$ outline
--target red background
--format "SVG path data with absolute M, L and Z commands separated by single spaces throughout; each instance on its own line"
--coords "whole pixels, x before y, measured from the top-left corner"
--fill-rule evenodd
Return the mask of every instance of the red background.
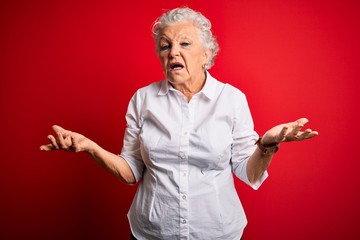
M 211 74 L 220 80 L 234 85 L 247 94 L 257 131 L 261 134 L 273 125 L 305 116 L 310 119 L 308 126 L 321 132 L 317 138 L 305 142 L 283 144 L 269 169 L 270 177 L 258 191 L 254 191 L 236 179 L 237 189 L 247 213 L 249 223 L 243 239 L 359 239 L 359 166 L 359 86 L 360 4 L 356 1 L 274 1 L 167 1 L 163 0 L 143 1 L 0 1 L 0 100 L 1 114 L 0 163 L 0 239 L 128 239 L 129 231 L 126 215 L 136 189 L 122 184 L 95 164 L 84 154 L 71 154 L 63 152 L 44 153 L 38 150 L 40 145 L 47 142 L 46 138 L 53 123 L 82 133 L 96 141 L 105 148 L 116 153 L 120 152 L 125 124 L 124 117 L 129 99 L 138 88 L 163 78 L 161 67 L 155 54 L 151 31 L 152 22 L 166 9 L 186 5 L 202 12 L 212 21 L 221 49 Z

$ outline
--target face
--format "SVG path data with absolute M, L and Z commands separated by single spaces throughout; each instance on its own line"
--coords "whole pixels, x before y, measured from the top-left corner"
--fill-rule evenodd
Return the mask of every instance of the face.
M 160 32 L 160 37 L 157 46 L 157 50 L 163 69 L 164 73 L 169 81 L 175 88 L 189 85 L 189 86 L 196 82 L 203 81 L 205 80 L 204 70 L 203 66 L 210 60 L 211 52 L 210 50 L 205 50 L 200 42 L 198 28 L 190 21 L 188 22 L 177 23 L 166 27 Z

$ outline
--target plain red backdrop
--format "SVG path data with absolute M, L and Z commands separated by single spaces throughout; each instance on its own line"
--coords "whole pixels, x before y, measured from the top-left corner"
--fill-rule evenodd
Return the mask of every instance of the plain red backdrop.
M 303 117 L 309 118 L 308 127 L 318 130 L 320 134 L 317 138 L 304 142 L 283 144 L 269 169 L 270 177 L 257 192 L 236 179 L 237 189 L 246 211 L 249 222 L 244 234 L 244 239 L 360 239 L 359 218 L 360 213 L 359 196 L 359 113 L 359 79 L 360 5 L 358 1 L 274 1 L 169 1 L 163 0 L 141 1 L 0 1 L 0 87 L 1 127 L 0 150 L 0 239 L 127 239 L 130 234 L 126 214 L 137 187 L 125 186 L 97 166 L 84 154 L 71 154 L 63 152 L 46 153 L 39 151 L 39 146 L 47 142 L 46 136 L 51 133 L 51 125 L 58 124 L 86 135 L 114 153 L 120 152 L 125 124 L 124 117 L 129 99 L 138 88 L 163 78 L 161 67 L 155 54 L 151 31 L 151 24 L 164 10 L 186 5 L 200 11 L 211 20 L 221 48 L 214 67 L 209 72 L 218 79 L 236 86 L 246 93 L 257 131 L 261 134 L 273 125 Z

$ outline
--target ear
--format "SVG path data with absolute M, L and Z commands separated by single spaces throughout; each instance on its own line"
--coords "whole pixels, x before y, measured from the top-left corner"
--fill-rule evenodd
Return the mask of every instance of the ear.
M 205 59 L 203 60 L 205 61 L 204 64 L 208 64 L 211 59 L 213 54 L 212 55 L 212 51 L 211 49 L 207 49 L 206 51 L 205 49 L 204 55 Z

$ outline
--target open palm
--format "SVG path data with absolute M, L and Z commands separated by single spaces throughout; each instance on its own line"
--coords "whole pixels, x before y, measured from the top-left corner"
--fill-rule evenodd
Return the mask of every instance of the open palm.
M 59 126 L 55 125 L 52 127 L 56 134 L 56 139 L 53 135 L 49 135 L 48 138 L 50 144 L 40 146 L 40 150 L 48 151 L 55 150 L 63 150 L 73 152 L 87 151 L 93 142 L 89 139 L 82 135 L 78 133 L 67 130 Z
M 298 141 L 306 140 L 307 139 L 312 138 L 318 135 L 318 131 L 313 131 L 310 129 L 306 129 L 305 131 L 301 131 L 302 127 L 309 121 L 305 118 L 301 118 L 297 120 L 296 121 L 278 125 L 272 128 L 266 132 L 262 138 L 262 144 L 266 145 L 267 144 L 271 144 L 283 142 Z

